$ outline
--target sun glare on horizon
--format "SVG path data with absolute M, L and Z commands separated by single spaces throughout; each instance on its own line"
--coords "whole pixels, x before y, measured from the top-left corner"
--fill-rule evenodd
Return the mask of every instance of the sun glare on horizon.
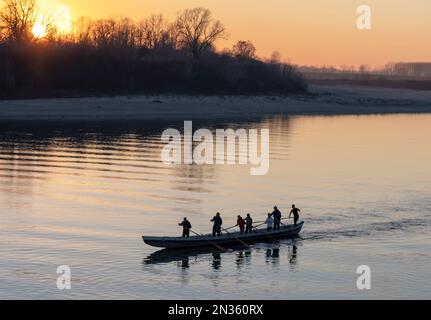
M 72 29 L 72 15 L 70 7 L 64 4 L 48 5 L 44 3 L 40 5 L 40 13 L 38 18 L 32 29 L 32 34 L 37 38 L 42 38 L 46 36 L 48 32 L 48 24 L 52 24 L 58 33 L 65 34 L 70 33 Z
M 38 20 L 37 20 L 32 29 L 32 34 L 37 38 L 43 38 L 45 35 L 46 37 L 46 29 L 47 29 L 46 25 L 44 25 L 42 16 L 39 16 Z

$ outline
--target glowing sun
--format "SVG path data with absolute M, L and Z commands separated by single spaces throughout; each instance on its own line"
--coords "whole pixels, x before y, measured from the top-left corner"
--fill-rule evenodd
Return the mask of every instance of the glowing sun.
M 71 32 L 72 26 L 72 16 L 70 7 L 63 5 L 49 6 L 45 5 L 41 7 L 41 13 L 33 26 L 32 30 L 32 34 L 37 38 L 42 38 L 46 36 L 48 32 L 48 25 L 56 30 L 59 34 L 67 34 Z
M 32 34 L 33 32 L 34 37 L 39 38 L 43 38 L 46 34 L 46 25 L 44 25 L 43 20 L 43 19 L 39 17 L 39 18 L 34 25 L 32 29 Z

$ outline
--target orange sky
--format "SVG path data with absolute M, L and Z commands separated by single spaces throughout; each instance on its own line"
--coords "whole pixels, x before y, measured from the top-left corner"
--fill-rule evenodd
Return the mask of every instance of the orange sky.
M 257 0 L 91 0 L 40 0 L 47 2 L 55 2 L 70 6 L 74 17 L 84 15 L 92 17 L 105 17 L 122 15 L 131 17 L 138 20 L 153 13 L 162 13 L 169 18 L 174 18 L 177 12 L 183 9 L 201 6 L 211 9 L 215 17 L 224 22 L 229 34 L 229 39 L 218 43 L 218 48 L 231 47 L 238 39 L 253 40 L 260 56 L 267 57 L 275 50 L 280 52 L 284 60 L 299 64 L 318 65 L 356 65 L 365 64 L 380 66 L 390 61 L 431 61 L 431 18 L 431 0 L 425 0 Z M 369 32 L 356 29 L 357 7 L 362 4 L 369 4 L 372 9 L 372 28 Z

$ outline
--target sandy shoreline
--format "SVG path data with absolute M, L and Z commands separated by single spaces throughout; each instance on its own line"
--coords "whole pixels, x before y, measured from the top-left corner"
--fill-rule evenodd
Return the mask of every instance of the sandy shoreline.
M 231 119 L 257 117 L 265 115 L 321 115 L 356 114 L 413 113 L 431 113 L 431 92 L 427 91 L 339 86 L 311 86 L 311 95 L 307 96 L 178 96 L 171 95 L 151 96 L 76 98 L 43 99 L 27 100 L 8 100 L 0 101 L 0 120 L 123 120 L 152 119 L 212 119 L 216 118 Z

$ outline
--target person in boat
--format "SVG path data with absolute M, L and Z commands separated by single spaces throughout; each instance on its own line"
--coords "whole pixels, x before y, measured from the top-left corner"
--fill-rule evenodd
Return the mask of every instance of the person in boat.
M 274 210 L 271 214 L 274 220 L 274 226 L 273 230 L 279 230 L 280 228 L 281 219 L 282 215 L 279 209 L 275 205 Z
M 191 223 L 190 223 L 186 217 L 184 217 L 183 221 L 178 225 L 183 227 L 183 232 L 182 237 L 189 237 L 190 233 L 190 230 L 192 227 Z
M 272 218 L 272 214 L 270 213 L 268 213 L 268 216 L 266 220 L 265 221 L 265 222 L 267 226 L 267 231 L 271 231 L 273 227 L 274 223 L 274 219 Z
M 221 234 L 222 219 L 219 212 L 217 212 L 215 216 L 211 219 L 211 222 L 213 222 L 213 230 L 212 235 L 215 236 L 220 236 Z
M 241 215 L 238 215 L 237 218 L 237 225 L 235 226 L 238 226 L 240 230 L 240 234 L 244 234 L 245 224 L 245 222 Z
M 245 223 L 246 227 L 245 230 L 245 234 L 249 234 L 250 233 L 251 235 L 253 226 L 253 220 L 250 215 L 251 214 L 247 214 L 246 218 L 245 219 Z
M 299 212 L 301 211 L 298 207 L 297 209 L 294 203 L 292 206 L 292 209 L 289 215 L 289 220 L 291 216 L 293 213 L 294 219 L 294 225 L 297 226 L 297 223 L 299 219 Z

